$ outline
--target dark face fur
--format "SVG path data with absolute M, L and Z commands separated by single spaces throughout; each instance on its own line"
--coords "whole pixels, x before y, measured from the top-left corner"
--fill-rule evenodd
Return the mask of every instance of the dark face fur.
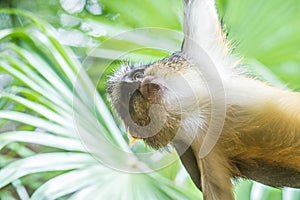
M 149 65 L 144 65 L 138 66 L 130 65 L 124 66 L 111 77 L 107 83 L 107 90 L 110 96 L 112 104 L 120 117 L 124 122 L 129 132 L 133 137 L 142 139 L 149 145 L 155 148 L 165 147 L 174 137 L 180 125 L 180 116 L 172 114 L 165 108 L 165 95 L 168 89 L 164 84 L 162 74 L 164 73 L 168 74 L 168 72 L 175 73 L 184 66 L 186 66 L 186 61 L 181 57 L 175 54 L 169 57 Z

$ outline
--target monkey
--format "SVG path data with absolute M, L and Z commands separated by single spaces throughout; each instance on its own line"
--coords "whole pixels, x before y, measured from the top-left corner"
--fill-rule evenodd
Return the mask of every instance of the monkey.
M 142 140 L 148 145 L 156 149 L 164 148 L 169 144 L 173 145 L 178 153 L 183 164 L 187 170 L 196 186 L 202 191 L 205 200 L 233 200 L 232 179 L 241 178 L 254 180 L 273 187 L 287 187 L 300 188 L 300 93 L 282 89 L 249 77 L 238 69 L 242 62 L 231 53 L 231 48 L 222 31 L 215 6 L 215 2 L 208 0 L 184 0 L 184 18 L 183 25 L 184 39 L 181 50 L 167 57 L 152 63 L 143 65 L 124 64 L 107 82 L 107 90 L 111 103 L 133 138 Z M 219 100 L 225 108 L 216 106 L 212 100 L 212 92 L 218 92 L 226 94 L 215 98 L 218 106 Z M 224 121 L 218 118 L 211 118 L 216 109 L 221 111 L 220 115 L 224 114 Z M 204 70 L 215 68 L 217 76 L 208 77 Z M 210 126 L 216 126 L 221 127 L 220 134 L 214 135 L 214 131 L 209 131 Z M 205 153 L 201 155 L 201 149 L 207 145 L 212 147 Z M 211 137 L 216 142 L 211 144 L 206 142 L 206 137 Z M 217 82 L 221 83 L 221 89 L 212 89 Z

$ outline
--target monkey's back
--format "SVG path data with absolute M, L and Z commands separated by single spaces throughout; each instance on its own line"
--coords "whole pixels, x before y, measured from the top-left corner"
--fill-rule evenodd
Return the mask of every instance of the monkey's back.
M 220 144 L 228 157 L 229 161 L 235 169 L 234 176 L 240 176 L 252 179 L 276 187 L 283 187 L 283 186 L 300 188 L 300 98 L 299 94 L 286 91 L 281 91 L 277 97 L 262 102 L 256 107 L 251 106 L 249 107 L 232 107 L 228 113 L 223 133 L 220 139 Z

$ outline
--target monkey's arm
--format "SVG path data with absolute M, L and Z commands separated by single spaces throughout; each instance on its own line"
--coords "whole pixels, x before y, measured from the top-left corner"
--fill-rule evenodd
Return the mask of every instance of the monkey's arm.
M 187 148 L 182 154 L 181 149 L 185 148 L 185 146 L 182 142 L 178 141 L 173 144 L 177 152 L 180 156 L 180 159 L 183 165 L 187 171 L 195 185 L 202 191 L 201 182 L 201 177 L 200 172 L 198 169 L 197 160 L 193 151 L 191 147 L 187 147 Z
M 184 23 L 183 21 L 184 38 L 183 51 L 189 54 L 189 43 L 191 42 L 196 43 L 203 48 L 210 51 L 211 47 L 217 45 L 215 44 L 220 44 L 220 47 L 223 48 L 221 44 L 224 43 L 224 38 L 222 37 L 222 33 L 221 28 L 219 24 L 217 12 L 215 8 L 215 4 L 214 0 L 184 0 Z M 224 49 L 226 48 L 224 45 Z

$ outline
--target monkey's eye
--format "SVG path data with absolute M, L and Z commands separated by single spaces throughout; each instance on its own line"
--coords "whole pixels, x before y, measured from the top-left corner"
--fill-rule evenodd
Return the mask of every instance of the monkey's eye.
M 141 80 L 144 76 L 143 72 L 139 71 L 136 71 L 132 76 L 133 80 Z

